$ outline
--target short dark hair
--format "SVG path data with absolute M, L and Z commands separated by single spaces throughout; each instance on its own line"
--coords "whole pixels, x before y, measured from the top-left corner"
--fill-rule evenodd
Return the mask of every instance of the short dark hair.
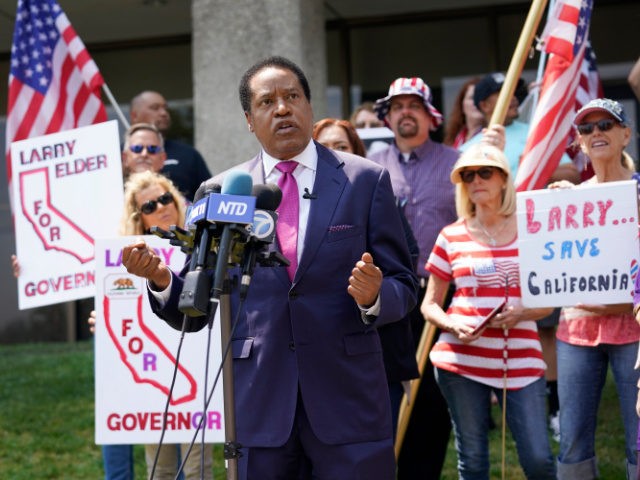
M 249 84 L 252 78 L 263 69 L 271 67 L 279 68 L 291 71 L 297 78 L 303 89 L 305 96 L 310 103 L 311 95 L 308 81 L 301 68 L 289 59 L 279 56 L 271 56 L 260 61 L 249 68 L 242 76 L 239 87 L 239 98 L 244 112 L 250 112 L 251 108 L 251 91 Z

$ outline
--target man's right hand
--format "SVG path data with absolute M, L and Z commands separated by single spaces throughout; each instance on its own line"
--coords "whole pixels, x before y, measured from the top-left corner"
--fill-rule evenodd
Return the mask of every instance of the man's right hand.
M 145 278 L 151 282 L 152 289 L 160 291 L 165 289 L 169 286 L 171 279 L 171 273 L 168 267 L 164 264 L 159 256 L 143 241 L 141 240 L 133 244 L 124 247 L 122 255 L 122 262 L 128 272 L 134 275 Z

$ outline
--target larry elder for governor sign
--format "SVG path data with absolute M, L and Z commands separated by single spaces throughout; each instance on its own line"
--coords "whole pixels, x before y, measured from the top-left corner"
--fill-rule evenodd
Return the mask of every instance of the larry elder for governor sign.
M 123 208 L 123 190 L 120 147 L 116 120 L 16 142 L 11 145 L 13 177 L 13 192 L 17 255 L 22 269 L 18 280 L 19 308 L 24 309 L 89 297 L 95 295 L 94 272 L 94 239 L 98 237 L 112 237 L 117 235 L 118 225 Z
M 121 248 L 136 241 L 137 237 L 121 237 L 114 239 L 97 239 L 96 244 L 96 306 L 97 316 L 95 338 L 95 438 L 97 444 L 112 444 L 157 443 L 160 439 L 163 415 L 173 375 L 176 354 L 181 334 L 154 315 L 149 305 L 145 280 L 127 273 L 121 262 Z M 209 328 L 205 328 L 199 332 L 185 334 L 174 388 L 167 416 L 165 443 L 190 443 L 203 417 L 205 364 Z M 208 443 L 224 442 L 222 379 L 221 375 L 204 417 L 205 439 Z M 173 271 L 179 271 L 184 263 L 184 255 L 179 248 L 158 237 L 148 236 L 144 239 Z M 218 314 L 213 324 L 207 389 L 211 389 L 221 358 L 219 319 Z
M 637 187 L 635 181 L 622 181 L 568 189 L 541 190 L 517 193 L 518 243 L 519 249 L 521 285 L 523 304 L 528 307 L 550 307 L 571 306 L 577 303 L 600 304 L 631 303 L 635 277 L 638 272 L 638 228 Z

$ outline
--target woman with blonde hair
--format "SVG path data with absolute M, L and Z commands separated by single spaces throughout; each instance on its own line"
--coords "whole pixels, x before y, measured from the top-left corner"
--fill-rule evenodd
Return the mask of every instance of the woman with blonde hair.
M 421 311 L 426 319 L 443 331 L 430 354 L 437 382 L 448 404 L 455 435 L 459 477 L 465 479 L 489 479 L 489 457 L 488 440 L 491 394 L 496 393 L 515 441 L 520 462 L 527 478 L 554 479 L 556 471 L 547 433 L 544 372 L 545 368 L 535 322 L 549 313 L 552 309 L 527 309 L 522 306 L 519 276 L 515 192 L 507 159 L 502 151 L 492 146 L 478 144 L 469 148 L 454 165 L 450 178 L 456 186 L 456 209 L 460 219 L 441 230 L 425 268 L 431 273 Z M 451 281 L 455 284 L 456 290 L 447 312 L 441 309 Z M 507 296 L 506 305 L 484 326 L 483 321 Z
M 558 390 L 560 405 L 560 449 L 558 459 L 558 479 L 597 479 L 598 472 L 595 448 L 595 435 L 600 397 L 610 365 L 615 381 L 624 428 L 628 479 L 635 479 L 637 474 L 636 446 L 638 422 L 635 406 L 637 395 L 638 370 L 634 370 L 640 336 L 640 327 L 634 318 L 631 302 L 624 304 L 604 305 L 582 304 L 562 308 L 557 334 Z M 633 137 L 623 106 L 617 101 L 601 98 L 588 102 L 577 113 L 574 120 L 581 149 L 591 160 L 595 175 L 581 185 L 591 185 L 624 180 L 640 180 L 632 159 L 624 150 Z M 567 182 L 555 182 L 550 188 L 574 187 Z
M 151 226 L 159 226 L 165 230 L 171 225 L 184 226 L 185 220 L 186 202 L 175 186 L 168 178 L 160 174 L 149 171 L 144 172 L 131 174 L 125 183 L 124 200 L 124 208 L 119 229 L 120 235 L 140 235 L 149 233 Z M 173 223 L 167 223 L 170 219 Z

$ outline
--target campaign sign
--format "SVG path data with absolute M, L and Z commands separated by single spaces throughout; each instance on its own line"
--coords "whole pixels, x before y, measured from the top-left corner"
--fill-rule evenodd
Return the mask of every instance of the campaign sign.
M 636 181 L 620 181 L 568 189 L 549 189 L 517 193 L 518 239 L 522 300 L 525 307 L 552 307 L 571 306 L 578 303 L 595 304 L 631 303 L 635 278 L 638 272 L 639 241 L 638 236 L 638 197 Z
M 375 127 L 373 128 L 364 128 L 356 130 L 358 135 L 363 142 L 367 151 L 367 154 L 370 155 L 386 148 L 393 143 L 395 135 L 392 130 L 387 127 Z
M 94 238 L 116 236 L 123 207 L 123 184 L 117 122 L 112 121 L 15 142 L 11 146 L 14 210 L 16 237 L 16 252 L 21 268 L 18 284 L 18 301 L 20 310 L 94 296 L 95 291 Z
M 96 310 L 97 316 L 95 334 L 95 440 L 97 444 L 149 444 L 158 442 L 162 431 L 165 406 L 169 396 L 181 334 L 155 315 L 149 304 L 146 280 L 128 273 L 121 263 L 122 248 L 136 241 L 138 237 L 121 237 L 113 239 L 96 239 Z M 204 383 L 209 331 L 211 335 L 207 389 L 211 390 L 221 359 L 220 326 L 219 315 L 216 315 L 212 329 L 205 328 L 199 332 L 185 333 L 167 415 L 164 443 L 190 443 L 201 422 L 205 432 L 205 441 L 209 443 L 224 442 L 223 396 L 221 375 L 208 408 L 203 416 L 206 393 Z M 145 240 L 172 270 L 179 271 L 183 266 L 185 257 L 179 248 L 158 237 L 146 235 Z

